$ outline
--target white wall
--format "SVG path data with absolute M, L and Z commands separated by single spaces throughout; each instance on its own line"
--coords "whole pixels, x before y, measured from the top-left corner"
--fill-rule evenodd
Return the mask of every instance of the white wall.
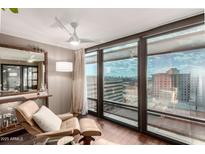
M 2 34 L 0 34 L 0 44 L 6 44 L 14 46 L 24 47 L 28 48 L 31 46 L 36 46 L 43 49 L 48 52 L 48 79 L 49 93 L 53 95 L 53 96 L 49 98 L 49 106 L 56 114 L 64 113 L 68 112 L 70 108 L 70 104 L 72 97 L 72 73 L 60 73 L 55 71 L 55 62 L 63 60 L 72 62 L 74 57 L 74 51 L 67 49 L 54 46 L 41 43 L 23 39 L 15 37 Z

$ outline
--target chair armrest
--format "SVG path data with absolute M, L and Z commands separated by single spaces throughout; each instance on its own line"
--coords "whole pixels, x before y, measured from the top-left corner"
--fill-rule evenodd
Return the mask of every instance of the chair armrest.
M 55 131 L 42 133 L 36 135 L 36 138 L 42 138 L 51 137 L 66 136 L 70 136 L 71 134 L 71 137 L 74 131 L 73 128 L 69 128 L 71 129 L 67 129 Z
M 59 114 L 58 117 L 62 120 L 64 121 L 65 120 L 69 119 L 73 117 L 73 114 L 69 113 L 64 113 L 66 114 Z

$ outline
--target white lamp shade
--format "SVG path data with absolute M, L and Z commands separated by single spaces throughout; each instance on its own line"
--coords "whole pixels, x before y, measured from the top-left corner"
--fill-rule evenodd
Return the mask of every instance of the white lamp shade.
M 73 70 L 73 66 L 72 62 L 56 62 L 56 71 L 59 72 L 72 72 Z

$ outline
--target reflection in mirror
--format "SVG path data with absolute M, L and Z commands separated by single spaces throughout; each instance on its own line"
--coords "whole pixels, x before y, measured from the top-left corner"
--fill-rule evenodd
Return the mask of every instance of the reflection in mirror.
M 26 51 L 15 49 L 0 47 L 0 96 L 4 96 L 28 92 L 35 92 L 38 90 L 44 90 L 45 88 L 45 66 L 44 59 L 45 61 L 45 56 L 43 52 L 36 52 Z

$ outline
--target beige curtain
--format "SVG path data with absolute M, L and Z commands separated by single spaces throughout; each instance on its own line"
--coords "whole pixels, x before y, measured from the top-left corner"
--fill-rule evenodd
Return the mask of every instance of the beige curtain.
M 72 107 L 72 111 L 73 113 L 85 115 L 86 114 L 88 110 L 86 94 L 86 87 L 85 70 L 85 53 L 84 49 L 80 49 L 82 50 L 75 51 L 74 60 L 73 78 L 73 96 Z

